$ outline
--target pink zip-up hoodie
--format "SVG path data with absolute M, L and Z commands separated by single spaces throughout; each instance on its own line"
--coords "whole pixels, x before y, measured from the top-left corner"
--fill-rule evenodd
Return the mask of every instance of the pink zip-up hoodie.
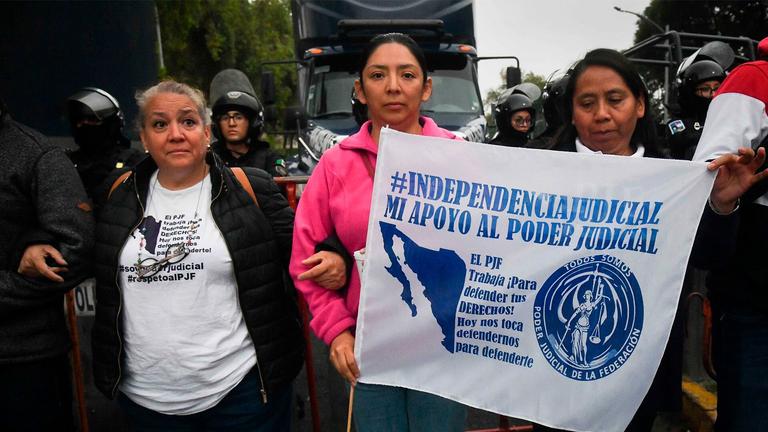
M 342 331 L 355 328 L 360 296 L 360 281 L 357 269 L 353 267 L 346 290 L 330 290 L 323 288 L 311 281 L 298 281 L 297 276 L 310 268 L 300 262 L 315 253 L 315 246 L 334 232 L 351 256 L 353 252 L 365 247 L 373 183 L 362 157 L 369 158 L 372 167 L 376 164 L 377 146 L 373 141 L 369 131 L 371 124 L 368 120 L 358 132 L 325 152 L 304 189 L 295 217 L 290 272 L 296 287 L 303 293 L 312 314 L 311 327 L 317 336 L 329 345 Z M 422 135 L 462 140 L 451 132 L 438 127 L 431 118 L 421 117 Z

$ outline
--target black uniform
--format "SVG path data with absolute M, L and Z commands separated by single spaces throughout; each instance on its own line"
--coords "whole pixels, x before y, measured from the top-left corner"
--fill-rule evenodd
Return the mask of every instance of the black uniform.
M 567 73 L 558 77 L 552 78 L 545 84 L 544 91 L 542 95 L 542 106 L 545 120 L 547 126 L 544 132 L 528 142 L 527 146 L 530 148 L 547 149 L 554 147 L 557 133 L 565 123 L 571 119 L 564 119 L 564 103 L 563 96 L 570 77 Z
M 272 150 L 267 142 L 259 140 L 249 145 L 247 153 L 236 158 L 226 147 L 226 144 L 222 141 L 218 141 L 212 145 L 212 150 L 222 159 L 226 166 L 231 167 L 250 167 L 259 168 L 264 170 L 274 177 L 286 176 L 287 172 L 283 157 Z
M 714 81 L 721 82 L 725 77 L 725 71 L 733 61 L 734 55 L 733 50 L 723 42 L 715 41 L 707 44 L 690 56 L 685 59 L 677 75 L 678 97 L 673 119 L 667 125 L 666 134 L 672 157 L 676 159 L 691 160 L 701 135 L 712 95 L 706 97 L 697 93 L 697 86 L 702 83 Z
M 524 147 L 528 141 L 528 134 L 515 130 L 510 123 L 510 119 L 514 113 L 524 110 L 529 112 L 533 123 L 535 119 L 535 111 L 531 98 L 516 87 L 505 90 L 499 97 L 493 114 L 497 130 L 497 132 L 489 142 L 491 144 L 513 147 Z
M 692 94 L 681 95 L 679 99 L 680 109 L 676 114 L 674 118 L 667 123 L 666 133 L 666 137 L 670 150 L 670 154 L 674 159 L 691 160 L 694 154 L 703 130 L 710 99 Z
M 211 107 L 213 116 L 212 130 L 217 142 L 212 145 L 212 149 L 229 167 L 250 167 L 262 169 L 274 176 L 279 177 L 288 175 L 283 157 L 272 150 L 267 142 L 260 140 L 264 118 L 264 110 L 248 77 L 241 71 L 234 69 L 225 69 L 215 75 L 210 86 Z M 229 111 L 238 111 L 248 118 L 248 131 L 245 140 L 248 150 L 246 154 L 237 157 L 227 149 L 225 140 L 219 128 L 218 119 Z
M 92 87 L 85 87 L 67 99 L 67 114 L 70 122 L 72 135 L 79 148 L 68 155 L 76 167 L 88 195 L 97 206 L 103 203 L 114 180 L 123 172 L 134 166 L 145 157 L 139 150 L 131 148 L 131 142 L 121 134 L 124 123 L 123 114 L 116 99 L 104 90 Z
M 88 195 L 96 205 L 100 205 L 105 200 L 112 183 L 119 175 L 133 167 L 144 158 L 144 154 L 134 148 L 119 146 L 103 147 L 97 150 L 89 151 L 81 149 L 69 154 L 70 159 L 75 165 Z
M 509 130 L 504 134 L 497 132 L 494 136 L 489 143 L 491 144 L 507 146 L 512 147 L 522 147 L 526 145 L 528 141 L 528 134 L 524 133 L 514 130 Z

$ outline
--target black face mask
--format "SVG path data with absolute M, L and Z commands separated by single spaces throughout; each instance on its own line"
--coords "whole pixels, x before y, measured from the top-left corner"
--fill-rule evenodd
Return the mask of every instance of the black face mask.
M 515 139 L 526 139 L 528 135 L 528 132 L 522 132 L 517 130 L 512 127 L 510 127 L 506 134 L 506 135 Z
M 93 152 L 96 151 L 104 151 L 114 146 L 115 140 L 109 136 L 111 136 L 108 125 L 81 125 L 83 126 L 73 128 L 72 133 L 74 140 L 83 151 Z
M 708 108 L 711 102 L 710 98 L 694 95 L 690 101 L 690 107 L 692 113 L 698 121 L 703 123 L 706 118 Z
M 683 88 L 678 99 L 680 107 L 680 112 L 676 114 L 687 118 L 692 118 L 703 124 L 706 117 L 711 99 L 697 95 L 691 88 Z
M 528 139 L 528 133 L 521 132 L 514 129 L 511 125 L 500 129 L 498 137 L 504 144 L 510 146 L 519 147 L 523 146 L 527 143 Z

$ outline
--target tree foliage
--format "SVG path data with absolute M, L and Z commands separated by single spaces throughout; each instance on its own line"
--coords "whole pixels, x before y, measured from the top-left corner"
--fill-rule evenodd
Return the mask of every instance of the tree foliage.
M 258 93 L 260 86 L 260 65 L 264 61 L 293 59 L 293 41 L 289 2 L 285 0 L 201 0 L 167 1 L 156 1 L 160 23 L 165 69 L 161 74 L 193 85 L 208 93 L 210 82 L 214 75 L 223 69 L 230 68 L 240 69 L 249 77 Z M 295 88 L 295 68 L 284 67 L 274 68 L 277 93 L 278 108 L 289 105 Z
M 501 82 L 498 86 L 487 91 L 484 99 L 486 112 L 490 112 L 493 104 L 497 101 L 502 92 L 506 89 L 506 69 L 502 69 L 500 76 Z M 542 91 L 546 83 L 546 78 L 533 72 L 529 71 L 522 76 L 522 82 L 529 82 L 538 86 Z
M 743 36 L 758 40 L 768 36 L 768 0 L 742 0 L 736 1 L 708 0 L 690 1 L 668 0 L 652 0 L 643 13 L 648 18 L 662 26 L 669 25 L 670 30 L 692 33 L 698 33 L 731 36 Z M 658 29 L 648 22 L 640 19 L 635 35 L 635 42 L 641 41 L 657 33 Z

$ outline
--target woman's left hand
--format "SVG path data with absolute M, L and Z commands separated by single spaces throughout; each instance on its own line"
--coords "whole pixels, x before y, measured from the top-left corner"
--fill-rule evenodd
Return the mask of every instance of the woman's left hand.
M 768 177 L 768 169 L 757 173 L 756 172 L 764 162 L 766 157 L 765 148 L 759 148 L 757 152 L 748 147 L 738 148 L 738 154 L 725 154 L 710 162 L 707 167 L 710 171 L 719 170 L 710 196 L 711 203 L 719 212 L 728 213 L 736 207 L 736 201 L 756 183 Z
M 319 251 L 301 262 L 306 266 L 312 267 L 307 271 L 298 275 L 298 280 L 311 280 L 324 288 L 332 290 L 336 290 L 340 289 L 346 285 L 346 266 L 343 258 L 338 253 L 327 251 Z
M 54 282 L 63 282 L 64 280 L 59 274 L 67 271 L 67 263 L 59 251 L 53 246 L 46 244 L 35 244 L 27 247 L 20 261 L 17 271 L 18 273 L 31 278 L 46 278 Z M 58 266 L 49 266 L 46 260 L 49 256 Z
M 343 378 L 347 380 L 351 385 L 355 385 L 360 373 L 354 354 L 355 338 L 348 329 L 336 336 L 332 342 L 330 348 L 330 359 L 332 364 L 337 370 Z

